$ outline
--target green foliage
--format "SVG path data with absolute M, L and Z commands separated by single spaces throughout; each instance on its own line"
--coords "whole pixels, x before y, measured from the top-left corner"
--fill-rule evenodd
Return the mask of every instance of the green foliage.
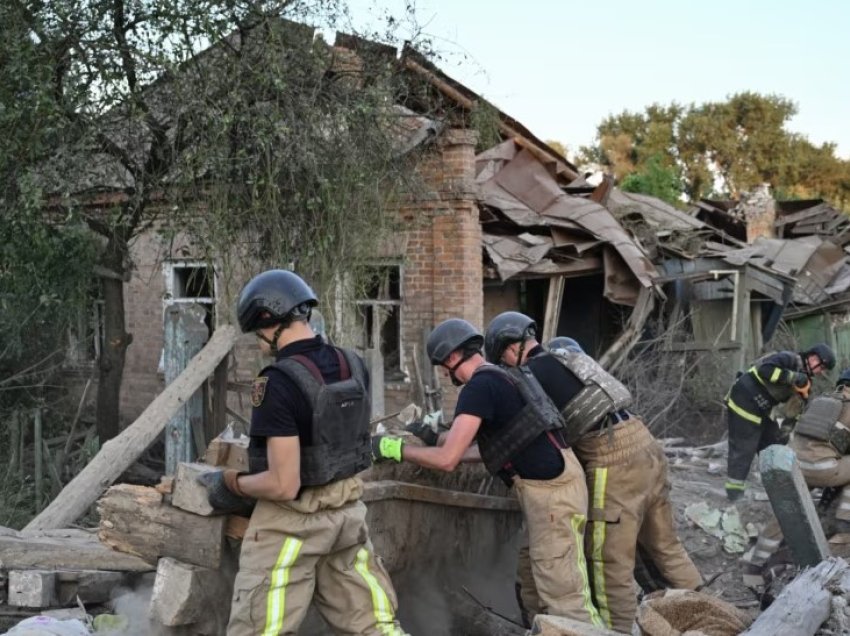
M 502 135 L 499 128 L 499 124 L 500 120 L 498 110 L 486 102 L 480 101 L 472 111 L 470 115 L 470 127 L 478 132 L 478 138 L 476 152 L 481 152 L 490 148 L 496 145 L 502 141 Z
M 677 168 L 663 165 L 661 156 L 657 155 L 649 158 L 642 170 L 627 175 L 620 184 L 621 190 L 654 196 L 674 205 L 680 203 L 683 192 L 681 176 Z
M 631 173 L 644 172 L 652 157 L 660 156 L 667 165 L 675 165 L 681 172 L 686 194 L 693 199 L 715 193 L 724 196 L 734 196 L 768 182 L 774 189 L 804 197 L 824 197 L 839 205 L 850 208 L 850 163 L 835 156 L 833 143 L 816 147 L 806 139 L 787 130 L 787 125 L 797 111 L 796 104 L 781 96 L 744 92 L 730 96 L 726 101 L 682 106 L 674 103 L 667 107 L 653 104 L 640 113 L 625 112 L 604 119 L 597 129 L 597 144 L 582 150 L 582 160 L 603 166 L 621 180 Z

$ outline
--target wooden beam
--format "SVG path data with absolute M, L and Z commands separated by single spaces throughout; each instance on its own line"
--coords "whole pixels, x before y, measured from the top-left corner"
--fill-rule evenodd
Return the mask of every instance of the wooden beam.
M 229 365 L 229 356 L 226 356 L 216 368 L 213 376 L 212 385 L 212 403 L 211 410 L 212 414 L 211 419 L 207 424 L 206 436 L 208 441 L 212 440 L 224 430 L 226 426 L 227 406 L 227 380 Z
M 25 532 L 43 529 L 67 527 L 83 514 L 114 481 L 117 477 L 136 461 L 164 429 L 168 420 L 200 386 L 232 348 L 240 335 L 232 325 L 224 325 L 217 328 L 209 342 L 178 377 L 159 394 L 135 422 L 110 441 L 106 442 L 94 458 L 62 491 L 57 498 L 24 528 Z
M 466 508 L 508 511 L 520 511 L 519 503 L 513 498 L 501 497 L 449 490 L 404 482 L 388 480 L 364 482 L 364 493 L 362 499 L 365 502 L 396 499 L 429 503 Z
M 565 278 L 562 276 L 549 277 L 549 285 L 541 342 L 545 344 L 557 335 L 557 328 L 560 318 L 565 282 Z
M 842 558 L 831 557 L 815 567 L 804 572 L 787 585 L 769 608 L 762 613 L 741 636 L 814 636 L 820 627 L 829 617 L 832 606 L 832 593 L 829 588 L 846 575 L 850 567 Z
M 95 534 L 76 530 L 67 530 L 44 536 L 22 536 L 19 532 L 11 531 L 7 534 L 0 534 L 0 563 L 4 569 L 15 570 L 37 569 L 44 570 L 106 570 L 132 572 L 144 572 L 154 570 L 152 566 L 136 556 L 117 552 L 100 543 Z

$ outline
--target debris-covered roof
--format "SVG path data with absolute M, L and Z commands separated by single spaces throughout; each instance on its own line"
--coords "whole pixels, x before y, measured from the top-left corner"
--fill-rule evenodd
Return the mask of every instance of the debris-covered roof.
M 605 296 L 614 303 L 634 305 L 640 288 L 653 286 L 652 279 L 657 273 L 647 254 L 607 208 L 590 199 L 568 194 L 537 157 L 513 141 L 508 141 L 478 155 L 476 165 L 478 197 L 482 210 L 485 250 L 498 277 L 503 280 L 514 277 L 605 272 Z

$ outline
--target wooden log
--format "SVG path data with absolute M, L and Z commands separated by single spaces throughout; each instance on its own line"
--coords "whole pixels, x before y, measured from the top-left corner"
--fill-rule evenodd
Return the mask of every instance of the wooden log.
M 138 556 L 149 563 L 156 563 L 160 557 L 168 556 L 191 564 L 214 569 L 219 567 L 223 551 L 225 518 L 221 516 L 215 517 L 204 517 L 187 512 L 163 503 L 161 494 L 153 488 L 126 484 L 120 484 L 109 489 L 104 497 L 99 500 L 98 509 L 101 519 L 98 536 L 103 543 L 117 550 Z
M 201 351 L 209 336 L 208 329 L 204 321 L 206 314 L 205 308 L 199 304 L 176 303 L 168 307 L 164 319 L 164 364 L 166 386 L 174 381 L 187 367 L 193 358 Z M 203 424 L 203 400 L 201 391 L 195 391 L 183 404 L 170 419 L 166 427 L 165 440 L 165 473 L 171 475 L 175 474 L 178 462 L 191 462 L 206 446 Z
M 218 571 L 183 563 L 171 558 L 161 558 L 157 566 L 157 572 L 150 603 L 151 613 L 161 624 L 170 627 L 187 625 L 201 621 L 212 608 L 230 601 L 229 594 L 221 580 L 221 575 Z
M 551 615 L 539 614 L 535 616 L 533 625 L 529 634 L 535 636 L 617 636 L 622 634 L 605 628 L 596 627 L 590 624 L 572 619 Z
M 793 450 L 783 445 L 771 445 L 759 454 L 759 465 L 763 483 L 768 495 L 775 515 L 796 563 L 803 566 L 814 566 L 830 555 L 829 547 L 807 485 L 798 465 Z
M 61 569 L 84 570 L 104 569 L 131 572 L 142 572 L 154 570 L 153 566 L 136 556 L 114 551 L 99 542 L 96 535 L 79 531 L 55 531 L 51 536 L 29 535 L 22 535 L 14 531 L 6 532 L 0 532 L 0 568 L 10 570 L 39 569 Z
M 226 516 L 225 534 L 228 538 L 239 540 L 243 538 L 247 530 L 250 520 L 248 517 L 244 517 L 240 515 L 230 515 Z
M 438 504 L 466 508 L 509 511 L 520 511 L 519 502 L 512 498 L 484 495 L 467 492 L 449 490 L 416 484 L 388 480 L 364 482 L 364 493 L 362 498 L 364 502 L 393 499 L 398 499 Z
M 57 571 L 57 592 L 58 604 L 63 606 L 76 604 L 78 598 L 83 604 L 99 604 L 108 602 L 117 587 L 132 585 L 132 577 L 125 572 L 113 571 L 86 570 L 82 571 Z
M 11 570 L 8 574 L 8 602 L 11 606 L 34 608 L 44 608 L 54 606 L 58 603 L 56 592 L 56 573 L 52 571 L 34 570 Z
M 179 463 L 177 467 L 177 471 L 174 483 L 171 504 L 177 508 L 203 516 L 212 516 L 217 511 L 208 503 L 208 492 L 204 486 L 197 482 L 197 477 L 201 474 L 219 469 L 210 465 L 198 463 Z
M 106 442 L 95 457 L 62 491 L 57 498 L 25 527 L 25 531 L 63 527 L 72 523 L 87 510 L 116 478 L 138 459 L 163 430 L 168 420 L 201 385 L 231 349 L 238 338 L 238 333 L 232 325 L 222 325 L 217 328 L 209 342 L 178 377 L 148 406 L 135 422 L 110 441 Z
M 805 571 L 786 586 L 770 607 L 761 614 L 743 634 L 747 636 L 813 636 L 830 615 L 832 593 L 829 588 L 832 583 L 840 581 L 850 570 L 850 565 L 842 559 L 835 557 L 829 557 L 814 567 Z

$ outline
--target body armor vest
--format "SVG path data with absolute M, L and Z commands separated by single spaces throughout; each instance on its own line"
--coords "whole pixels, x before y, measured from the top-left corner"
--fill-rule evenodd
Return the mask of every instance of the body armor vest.
M 291 356 L 278 361 L 272 366 L 287 375 L 307 397 L 312 409 L 311 434 L 312 444 L 300 447 L 300 478 L 302 486 L 318 486 L 350 477 L 371 466 L 370 429 L 371 404 L 362 367 L 351 352 L 336 348 L 340 366 L 340 381 L 326 384 L 320 371 L 313 361 L 302 355 Z M 252 465 L 252 472 L 257 472 Z
M 815 398 L 797 422 L 795 433 L 818 440 L 828 442 L 842 455 L 847 453 L 850 448 L 850 430 L 839 420 L 846 403 L 841 392 Z
M 521 411 L 507 424 L 496 430 L 484 431 L 482 426 L 477 435 L 477 440 L 483 463 L 491 474 L 496 475 L 508 464 L 515 455 L 524 449 L 540 435 L 548 431 L 563 430 L 564 422 L 556 407 L 527 366 L 506 368 L 490 365 L 482 365 L 474 373 L 483 372 L 498 373 L 504 375 L 518 390 L 525 404 Z
M 566 441 L 570 446 L 579 439 L 593 426 L 610 413 L 626 408 L 632 404 L 632 396 L 628 389 L 612 375 L 603 369 L 599 363 L 587 354 L 562 350 L 549 352 L 585 386 L 564 406 L 561 412 L 566 424 Z

